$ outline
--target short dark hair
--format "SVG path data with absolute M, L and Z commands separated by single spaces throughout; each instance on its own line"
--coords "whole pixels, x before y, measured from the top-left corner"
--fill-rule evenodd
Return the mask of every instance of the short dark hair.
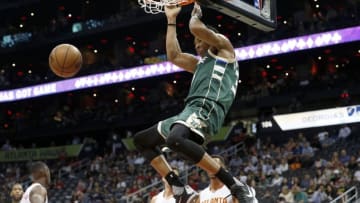
M 37 161 L 37 162 L 32 163 L 30 167 L 30 172 L 33 173 L 34 173 L 48 169 L 48 167 L 45 163 L 41 161 Z
M 17 182 L 13 184 L 11 188 L 11 190 L 13 190 L 15 186 L 20 186 L 23 190 L 23 187 L 21 183 Z

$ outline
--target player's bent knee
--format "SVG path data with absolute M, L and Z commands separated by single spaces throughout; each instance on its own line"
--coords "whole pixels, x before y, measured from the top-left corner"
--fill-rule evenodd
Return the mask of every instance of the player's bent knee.
M 198 144 L 190 139 L 191 132 L 190 129 L 185 126 L 179 124 L 175 124 L 177 125 L 174 125 L 166 141 L 167 146 L 181 155 L 195 163 L 198 163 L 203 157 L 205 153 L 205 150 Z
M 146 149 L 150 149 L 155 148 L 155 147 L 164 143 L 164 139 L 157 131 L 156 126 L 154 126 L 152 127 L 147 129 L 139 132 L 134 135 L 133 139 L 135 147 L 140 151 L 142 151 Z
M 186 135 L 182 132 L 176 131 L 172 131 L 167 138 L 166 141 L 167 146 L 171 149 L 175 151 L 179 151 L 183 144 L 185 138 L 186 140 Z

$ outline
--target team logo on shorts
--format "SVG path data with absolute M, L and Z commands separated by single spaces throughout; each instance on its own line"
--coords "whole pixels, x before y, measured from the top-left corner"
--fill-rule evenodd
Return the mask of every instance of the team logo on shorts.
M 206 128 L 207 126 L 204 121 L 201 120 L 196 114 L 197 113 L 194 113 L 190 115 L 186 121 L 186 123 L 190 125 L 193 128 L 197 129 Z

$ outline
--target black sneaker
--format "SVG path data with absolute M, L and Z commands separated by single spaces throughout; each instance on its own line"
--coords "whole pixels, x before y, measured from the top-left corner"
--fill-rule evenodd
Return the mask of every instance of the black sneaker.
M 239 202 L 242 203 L 258 203 L 258 201 L 256 198 L 255 190 L 251 187 L 244 183 L 236 179 L 235 180 L 236 183 L 232 186 L 231 187 L 231 194 L 236 197 Z
M 176 203 L 191 203 L 195 202 L 195 200 L 198 195 L 199 194 L 190 187 L 191 186 L 186 185 L 185 188 L 184 192 L 180 195 L 174 195 L 174 197 L 176 201 Z

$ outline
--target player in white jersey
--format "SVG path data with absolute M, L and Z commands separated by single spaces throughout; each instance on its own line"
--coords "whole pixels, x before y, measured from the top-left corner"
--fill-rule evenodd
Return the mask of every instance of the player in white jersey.
M 164 190 L 163 190 L 155 196 L 152 198 L 150 203 L 176 203 L 176 201 L 174 197 L 173 196 L 172 188 L 171 187 L 168 183 L 165 178 L 162 178 L 162 181 L 164 185 Z M 176 175 L 179 175 L 179 173 L 177 169 L 175 168 L 173 168 L 173 172 L 174 171 Z
M 196 201 L 196 203 L 239 203 L 238 200 L 231 195 L 231 191 L 227 188 L 225 184 L 220 181 L 215 175 L 207 174 L 210 179 L 210 185 L 199 193 L 199 197 Z M 226 168 L 224 158 L 218 155 L 213 155 L 212 157 L 221 167 Z M 251 188 L 253 192 L 255 195 L 255 191 Z
M 45 163 L 38 161 L 40 162 L 36 162 L 32 165 L 30 170 L 33 183 L 26 190 L 20 202 L 21 203 L 48 203 L 47 191 L 46 189 L 50 184 L 50 172 L 48 167 Z

